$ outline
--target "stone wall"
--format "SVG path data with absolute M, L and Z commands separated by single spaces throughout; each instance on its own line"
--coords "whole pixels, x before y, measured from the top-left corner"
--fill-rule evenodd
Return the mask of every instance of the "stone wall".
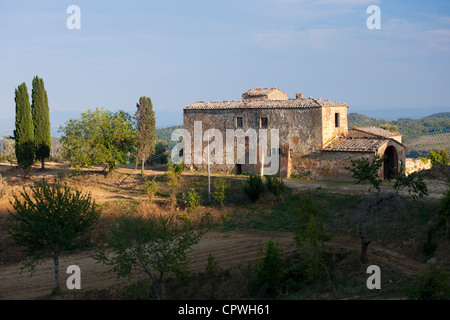
M 197 151 L 197 156 L 201 156 L 201 150 L 194 149 L 194 121 L 202 121 L 202 133 L 209 129 L 216 129 L 221 130 L 224 149 L 223 165 L 214 165 L 214 170 L 221 170 L 231 172 L 236 169 L 234 165 L 225 165 L 226 129 L 237 129 L 237 118 L 241 116 L 243 125 L 242 129 L 244 132 L 251 128 L 258 132 L 261 118 L 267 118 L 268 124 L 267 128 L 279 130 L 280 147 L 285 145 L 283 154 L 287 155 L 290 151 L 300 154 L 307 154 L 322 149 L 322 125 L 321 116 L 322 112 L 321 108 L 285 109 L 271 109 L 209 109 L 205 110 L 187 109 L 184 110 L 184 128 L 190 132 L 191 138 L 191 159 L 193 163 Z M 246 165 L 242 167 L 242 173 L 252 173 L 255 169 L 255 165 Z M 283 160 L 286 165 L 284 169 L 286 174 L 290 171 L 288 167 L 291 162 Z M 190 167 L 201 170 L 206 166 L 193 164 Z M 268 129 L 268 146 L 270 147 L 270 131 Z M 203 149 L 207 145 L 206 141 L 203 141 Z M 250 162 L 247 155 L 246 163 Z M 234 147 L 236 156 L 236 146 Z M 207 159 L 202 159 L 205 163 Z
M 267 100 L 287 100 L 288 98 L 287 94 L 277 89 L 278 90 L 274 90 L 268 94 L 267 98 L 269 99 Z
M 348 131 L 347 114 L 347 107 L 323 107 L 321 116 L 322 120 L 322 130 L 323 134 L 322 139 L 322 145 L 325 145 L 339 135 L 347 135 Z M 337 112 L 339 115 L 339 125 L 337 128 L 335 125 L 335 115 Z
M 414 172 L 418 172 L 418 171 L 430 169 L 432 167 L 431 162 L 429 159 L 424 158 L 422 159 L 406 158 L 405 165 L 405 171 L 406 175 L 408 175 Z
M 335 152 L 322 151 L 306 155 L 301 155 L 297 154 L 292 156 L 292 176 L 307 177 L 320 180 L 339 180 L 348 181 L 352 180 L 350 171 L 345 168 L 351 166 L 351 160 L 352 160 L 364 157 L 372 159 L 374 154 L 361 152 Z

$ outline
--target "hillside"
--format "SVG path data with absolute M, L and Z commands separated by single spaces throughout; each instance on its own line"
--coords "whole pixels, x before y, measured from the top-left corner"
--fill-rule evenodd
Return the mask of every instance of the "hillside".
M 171 137 L 172 133 L 174 130 L 183 128 L 182 124 L 177 126 L 173 126 L 159 129 L 155 129 L 156 137 L 158 140 L 166 141 L 169 148 L 170 149 L 178 143 L 175 141 L 171 141 Z
M 428 118 L 450 118 L 450 112 L 442 112 L 440 113 L 435 113 L 431 115 L 424 117 L 423 118 L 423 119 Z
M 436 147 L 450 149 L 450 112 L 445 112 L 441 113 L 437 113 L 416 120 L 412 119 L 402 119 L 391 121 L 380 119 L 371 118 L 361 114 L 355 113 L 350 113 L 348 116 L 348 124 L 349 128 L 356 126 L 362 127 L 369 126 L 374 126 L 378 127 L 387 124 L 393 125 L 398 127 L 398 131 L 403 135 L 403 143 L 408 147 L 407 152 L 407 157 L 424 157 Z

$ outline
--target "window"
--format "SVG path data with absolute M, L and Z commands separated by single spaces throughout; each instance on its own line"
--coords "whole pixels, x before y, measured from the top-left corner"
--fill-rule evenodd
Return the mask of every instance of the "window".
M 236 127 L 239 128 L 243 128 L 243 118 L 241 117 L 237 117 L 236 122 Z
M 335 113 L 335 127 L 339 127 L 340 126 L 339 119 L 340 121 L 339 113 Z
M 260 128 L 266 129 L 268 126 L 268 119 L 266 118 L 261 118 L 260 121 Z

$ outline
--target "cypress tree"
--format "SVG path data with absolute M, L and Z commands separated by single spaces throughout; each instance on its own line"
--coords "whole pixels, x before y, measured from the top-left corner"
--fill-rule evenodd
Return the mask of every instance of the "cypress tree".
M 35 152 L 34 151 L 34 131 L 31 113 L 31 109 L 27 87 L 25 83 L 21 83 L 15 90 L 15 95 L 16 113 L 14 137 L 15 141 L 15 150 L 19 168 L 24 169 L 26 177 L 29 170 L 33 165 Z
M 49 110 L 47 94 L 44 85 L 43 79 L 37 76 L 33 79 L 32 100 L 32 104 L 31 106 L 34 129 L 35 144 L 36 158 L 41 161 L 41 169 L 44 169 L 45 163 L 45 158 L 50 157 L 51 138 L 50 127 Z
M 141 171 L 143 175 L 144 173 L 145 163 L 146 159 L 152 155 L 155 151 L 156 141 L 155 125 L 156 125 L 152 102 L 150 98 L 146 97 L 141 97 L 137 106 L 136 116 L 135 114 L 137 125 L 137 160 L 140 160 L 142 162 Z

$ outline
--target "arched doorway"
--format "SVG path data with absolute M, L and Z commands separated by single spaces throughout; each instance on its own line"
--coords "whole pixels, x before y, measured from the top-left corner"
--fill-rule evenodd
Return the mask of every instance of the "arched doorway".
M 394 177 L 394 176 L 398 171 L 398 154 L 396 150 L 393 146 L 390 146 L 386 148 L 384 156 L 385 158 L 383 166 L 384 168 L 384 179 L 390 179 Z

